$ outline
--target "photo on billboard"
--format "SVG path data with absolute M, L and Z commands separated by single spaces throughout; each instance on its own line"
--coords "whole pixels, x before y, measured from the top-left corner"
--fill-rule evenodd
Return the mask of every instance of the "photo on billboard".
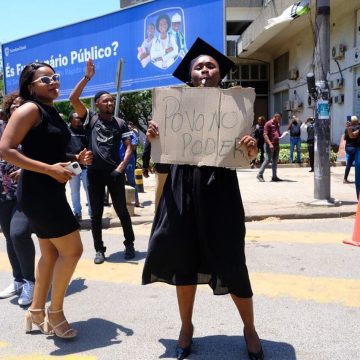
M 172 65 L 179 58 L 177 57 L 183 58 L 187 51 L 185 31 L 185 22 L 184 9 L 175 7 L 173 8 L 162 9 L 146 16 L 144 20 L 144 39 L 142 43 L 138 48 L 138 53 L 137 57 L 144 69 L 149 64 L 165 70 Z

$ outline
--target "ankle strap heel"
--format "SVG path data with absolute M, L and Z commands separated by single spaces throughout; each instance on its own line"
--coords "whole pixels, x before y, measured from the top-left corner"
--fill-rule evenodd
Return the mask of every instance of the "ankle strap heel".
M 63 312 L 63 309 L 57 310 L 51 310 L 47 307 L 46 312 L 45 320 L 49 327 L 51 327 L 54 334 L 58 337 L 64 339 L 72 339 L 76 337 L 77 335 L 77 330 L 71 327 L 69 323 L 67 322 L 66 318 L 62 321 L 55 325 L 50 322 L 49 318 L 49 314 L 54 314 Z M 68 327 L 68 328 L 64 330 L 63 331 L 58 328 L 63 325 L 67 323 Z
M 25 332 L 29 334 L 32 330 L 32 325 L 34 325 L 38 327 L 42 334 L 49 335 L 52 333 L 47 324 L 44 317 L 44 321 L 40 323 L 33 320 L 33 314 L 31 313 L 40 312 L 45 312 L 45 309 L 28 309 L 25 315 L 25 323 L 24 321 L 25 327 Z

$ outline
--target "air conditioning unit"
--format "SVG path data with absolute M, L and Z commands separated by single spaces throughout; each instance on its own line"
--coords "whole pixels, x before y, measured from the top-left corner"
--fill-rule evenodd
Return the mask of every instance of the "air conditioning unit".
M 297 111 L 301 110 L 303 105 L 301 101 L 299 100 L 294 100 L 292 103 L 292 110 Z
M 334 101 L 332 101 L 336 104 L 343 104 L 344 102 L 344 94 L 339 94 L 341 95 L 334 96 Z
M 332 47 L 332 52 L 331 52 L 333 60 L 334 59 L 343 59 L 345 55 L 346 48 L 345 45 L 341 44 L 339 44 Z
M 330 83 L 330 88 L 334 90 L 338 89 L 342 89 L 344 85 L 344 79 L 342 78 L 336 78 L 338 79 L 331 80 Z
M 360 46 L 353 48 L 346 51 L 345 57 L 345 61 L 351 65 L 355 65 L 355 66 L 360 64 Z
M 308 95 L 307 104 L 309 108 L 315 108 L 315 101 L 313 97 L 309 96 Z
M 285 101 L 283 105 L 285 111 L 291 111 L 291 101 Z
M 289 69 L 288 79 L 291 80 L 297 80 L 299 76 L 299 71 L 296 69 L 291 69 L 290 71 Z

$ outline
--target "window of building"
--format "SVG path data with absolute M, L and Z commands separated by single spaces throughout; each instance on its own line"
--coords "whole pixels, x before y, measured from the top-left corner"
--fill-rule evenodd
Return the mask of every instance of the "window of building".
M 265 7 L 270 3 L 271 3 L 272 0 L 263 0 L 263 7 Z
M 288 123 L 288 119 L 289 113 L 286 109 L 286 105 L 289 100 L 289 90 L 285 90 L 274 94 L 274 113 L 277 112 L 281 114 L 282 114 L 282 118 L 280 126 L 281 125 L 287 125 Z
M 259 66 L 260 74 L 260 79 L 262 80 L 266 80 L 268 79 L 268 75 L 267 72 L 268 66 L 265 64 L 263 64 Z
M 250 75 L 249 66 L 248 64 L 244 65 L 240 65 L 240 76 L 239 80 L 248 80 L 250 79 Z
M 241 35 L 247 28 L 252 22 L 252 21 L 248 20 L 250 21 L 228 21 L 226 24 L 226 34 L 229 35 Z
M 274 60 L 274 82 L 277 83 L 281 81 L 286 80 L 288 76 L 289 66 L 289 53 L 287 52 Z
M 245 87 L 254 87 L 257 95 L 266 96 L 268 95 L 268 65 L 264 64 L 241 64 L 233 67 L 225 81 L 233 86 L 236 84 Z

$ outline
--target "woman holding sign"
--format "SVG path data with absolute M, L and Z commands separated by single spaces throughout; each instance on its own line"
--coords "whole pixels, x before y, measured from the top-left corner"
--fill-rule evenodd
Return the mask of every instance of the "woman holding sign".
M 192 322 L 192 314 L 197 284 L 209 284 L 215 295 L 224 295 L 230 293 L 244 323 L 244 334 L 249 358 L 253 360 L 264 358 L 260 341 L 255 329 L 251 286 L 246 265 L 244 250 L 245 226 L 245 217 L 236 172 L 226 168 L 204 166 L 172 165 L 168 176 L 154 221 L 146 260 L 143 273 L 143 284 L 158 282 L 165 282 L 176 286 L 180 316 L 182 324 L 176 350 L 177 359 L 184 359 L 190 354 L 194 329 Z M 231 61 L 201 39 L 197 39 L 176 70 L 173 75 L 191 86 L 217 87 L 233 65 Z M 247 147 L 249 157 L 254 158 L 257 153 L 256 140 L 247 134 L 238 143 Z M 155 122 L 150 122 L 147 134 L 150 140 L 156 138 L 161 130 Z

